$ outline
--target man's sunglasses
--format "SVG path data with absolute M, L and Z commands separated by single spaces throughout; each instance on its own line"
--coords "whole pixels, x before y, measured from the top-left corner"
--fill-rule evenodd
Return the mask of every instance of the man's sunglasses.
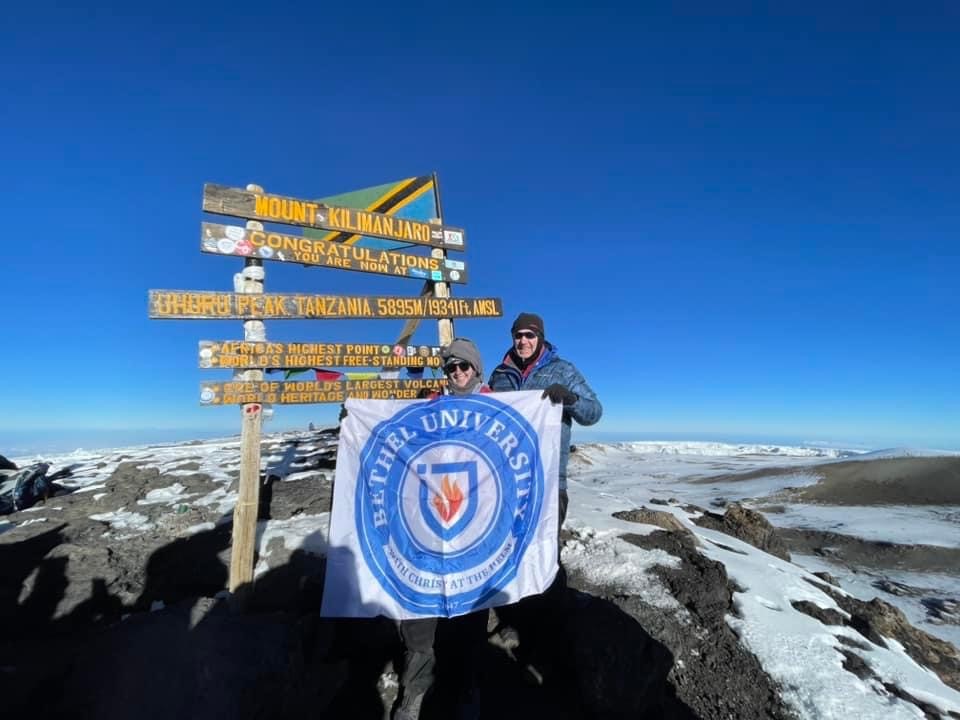
M 529 331 L 519 331 L 513 334 L 514 339 L 529 339 L 527 340 L 533 339 L 537 337 L 536 333 Z
M 461 361 L 459 362 L 452 362 L 444 366 L 444 371 L 448 374 L 452 373 L 455 369 L 459 369 L 461 372 L 465 372 L 473 366 L 470 363 L 465 361 Z

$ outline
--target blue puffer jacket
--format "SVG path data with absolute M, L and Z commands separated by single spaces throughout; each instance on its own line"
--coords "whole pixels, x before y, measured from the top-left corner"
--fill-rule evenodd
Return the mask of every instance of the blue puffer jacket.
M 544 350 L 535 364 L 524 375 L 514 362 L 508 350 L 503 362 L 491 374 L 488 384 L 493 391 L 531 390 L 544 389 L 557 382 L 580 397 L 575 404 L 564 408 L 561 425 L 559 484 L 561 490 L 566 490 L 566 481 L 572 420 L 576 420 L 581 425 L 592 425 L 602 417 L 602 407 L 594 392 L 574 365 L 558 356 L 556 349 L 551 343 L 544 341 Z

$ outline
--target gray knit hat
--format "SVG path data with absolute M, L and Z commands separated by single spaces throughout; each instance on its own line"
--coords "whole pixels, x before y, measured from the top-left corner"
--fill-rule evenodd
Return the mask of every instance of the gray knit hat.
M 471 340 L 464 338 L 455 338 L 449 345 L 441 348 L 441 356 L 444 366 L 453 360 L 462 360 L 471 364 L 474 368 L 478 377 L 483 379 L 483 367 L 480 353 L 476 346 Z

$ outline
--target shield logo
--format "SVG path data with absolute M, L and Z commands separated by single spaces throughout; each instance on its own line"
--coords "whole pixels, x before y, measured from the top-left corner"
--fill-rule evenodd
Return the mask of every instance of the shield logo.
M 453 538 L 467 527 L 477 512 L 478 469 L 475 461 L 417 464 L 416 471 L 420 479 L 419 492 L 419 502 L 421 515 L 429 529 L 442 539 L 447 540 Z

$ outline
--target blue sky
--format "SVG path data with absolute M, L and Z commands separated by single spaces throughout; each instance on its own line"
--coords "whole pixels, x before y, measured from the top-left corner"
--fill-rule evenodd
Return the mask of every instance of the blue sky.
M 606 408 L 598 433 L 808 440 L 960 448 L 958 237 L 960 229 L 960 95 L 960 10 L 954 3 L 835 3 L 773 10 L 761 4 L 716 3 L 440 4 L 167 4 L 153 13 L 123 4 L 70 9 L 41 3 L 6 11 L 0 50 L 4 72 L 2 193 L 7 252 L 3 265 L 5 411 L 0 418 L 0 451 L 44 435 L 79 444 L 239 431 L 239 408 L 199 408 L 198 384 L 217 373 L 196 368 L 197 340 L 242 338 L 241 322 L 148 321 L 147 289 L 229 290 L 240 261 L 198 252 L 202 183 L 261 184 L 270 192 L 316 198 L 433 171 L 439 173 L 446 221 L 468 229 L 471 283 L 455 295 L 503 298 L 505 318 L 457 322 L 457 333 L 476 339 L 490 370 L 507 346 L 510 321 L 521 310 L 542 313 L 550 340 L 587 376 Z M 418 281 L 272 264 L 267 264 L 267 291 L 414 295 Z M 270 338 L 311 341 L 393 341 L 399 321 L 290 321 L 267 325 Z M 333 423 L 337 406 L 277 406 L 273 429 Z M 415 340 L 434 342 L 436 325 L 426 325 Z

